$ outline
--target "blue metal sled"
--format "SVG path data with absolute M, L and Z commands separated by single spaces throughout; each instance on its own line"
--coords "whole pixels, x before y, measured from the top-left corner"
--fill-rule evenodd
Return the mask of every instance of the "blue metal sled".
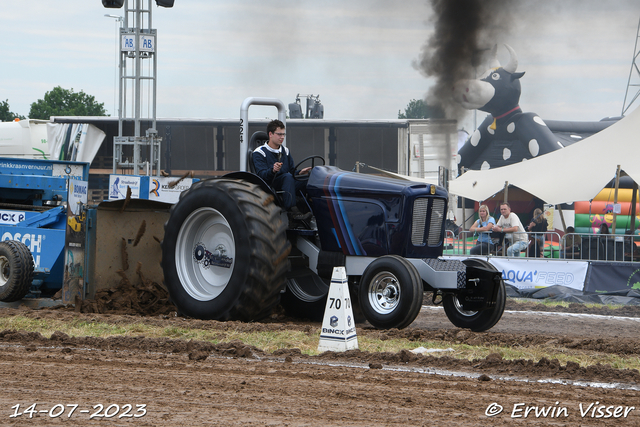
M 29 296 L 51 295 L 61 288 L 63 283 L 65 238 L 67 223 L 66 203 L 68 198 L 69 179 L 87 181 L 89 177 L 89 163 L 33 159 L 0 158 L 0 241 L 13 240 L 21 242 L 29 248 L 34 260 L 34 279 Z

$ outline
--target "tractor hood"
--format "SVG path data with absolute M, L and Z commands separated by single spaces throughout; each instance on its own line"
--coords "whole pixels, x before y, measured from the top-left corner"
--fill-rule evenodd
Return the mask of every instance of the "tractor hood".
M 333 166 L 317 166 L 312 170 L 307 187 L 309 194 L 313 197 L 318 197 L 335 193 L 342 197 L 370 197 L 375 194 L 390 196 L 395 196 L 413 194 L 429 194 L 447 197 L 447 193 L 444 188 L 429 184 L 393 178 L 345 171 Z
M 307 187 L 317 224 L 321 246 L 324 251 L 341 252 L 346 255 L 367 256 L 398 255 L 406 257 L 418 257 L 423 258 L 440 256 L 442 252 L 443 219 L 447 203 L 447 191 L 434 185 L 344 171 L 332 166 L 319 166 L 312 170 Z

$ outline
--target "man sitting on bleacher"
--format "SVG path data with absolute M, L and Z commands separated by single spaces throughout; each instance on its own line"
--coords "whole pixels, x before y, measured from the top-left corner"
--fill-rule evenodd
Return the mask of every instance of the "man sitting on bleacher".
M 505 240 L 508 244 L 507 251 L 507 255 L 511 257 L 515 256 L 519 256 L 520 252 L 526 250 L 528 243 L 528 238 L 523 226 L 519 218 L 516 214 L 511 212 L 509 203 L 505 202 L 500 205 L 501 215 L 497 223 L 493 228 L 493 232 L 511 233 L 505 236 Z

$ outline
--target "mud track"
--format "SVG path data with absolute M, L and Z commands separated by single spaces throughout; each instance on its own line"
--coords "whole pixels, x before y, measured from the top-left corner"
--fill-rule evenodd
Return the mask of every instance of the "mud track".
M 237 341 L 218 344 L 204 342 L 124 336 L 110 338 L 72 337 L 56 332 L 50 338 L 20 330 L 0 331 L 1 425 L 88 425 L 101 419 L 109 425 L 236 426 L 256 425 L 301 426 L 454 425 L 458 426 L 495 425 L 603 425 L 640 425 L 640 373 L 635 370 L 620 370 L 607 365 L 560 364 L 557 360 L 504 360 L 497 354 L 469 362 L 446 356 L 417 355 L 405 350 L 398 353 L 365 353 L 357 350 L 339 354 L 327 353 L 313 357 L 302 355 L 296 348 L 266 353 Z M 405 330 L 378 331 L 364 324 L 356 330 L 359 336 L 371 335 L 380 339 L 395 338 L 463 343 L 474 345 L 544 346 L 574 354 L 609 354 L 637 358 L 640 353 L 640 308 L 628 307 L 621 310 L 589 309 L 577 303 L 553 313 L 533 310 L 541 306 L 509 302 L 504 318 L 489 332 L 475 333 L 453 327 L 440 308 L 424 307 L 416 321 Z M 220 322 L 185 319 L 167 313 L 151 316 L 110 313 L 79 313 L 69 309 L 0 309 L 3 318 L 18 315 L 42 319 L 72 320 L 76 318 L 118 324 L 138 322 L 167 327 L 252 331 L 297 330 L 309 332 L 321 326 L 276 315 L 261 323 Z M 36 402 L 36 411 L 31 418 L 23 411 Z M 497 416 L 489 417 L 485 414 L 499 407 L 504 408 Z M 103 404 L 102 416 L 90 418 L 91 414 L 99 410 Z M 70 418 L 71 405 L 79 405 Z M 600 388 L 595 382 L 609 385 Z M 53 417 L 64 407 L 62 415 Z

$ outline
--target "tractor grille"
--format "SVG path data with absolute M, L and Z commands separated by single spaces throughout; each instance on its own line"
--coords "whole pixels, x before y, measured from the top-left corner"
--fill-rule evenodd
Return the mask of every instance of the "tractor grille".
M 429 233 L 427 242 L 428 246 L 438 246 L 441 244 L 441 240 L 442 230 L 445 213 L 445 199 L 430 199 L 433 201 L 429 228 Z
M 411 241 L 414 246 L 421 246 L 425 245 L 425 239 L 428 246 L 439 246 L 441 242 L 442 229 L 445 211 L 445 200 L 433 198 L 419 198 L 414 201 L 413 211 L 412 226 Z M 430 218 L 428 228 L 428 236 L 425 235 L 428 217 Z M 429 211 L 431 211 L 431 215 L 429 217 Z
M 414 201 L 413 211 L 412 226 L 412 232 L 411 241 L 414 246 L 420 246 L 424 245 L 425 228 L 428 210 L 428 198 L 419 198 Z

